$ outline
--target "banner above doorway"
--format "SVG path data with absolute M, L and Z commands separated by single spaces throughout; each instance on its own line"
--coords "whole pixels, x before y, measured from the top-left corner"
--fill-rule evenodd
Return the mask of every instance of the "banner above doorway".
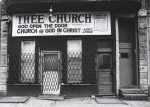
M 54 13 L 51 15 L 45 13 L 33 14 L 14 14 L 13 17 L 12 36 L 14 37 L 17 36 L 48 36 L 67 35 L 111 35 L 111 24 L 110 13 L 108 12 L 60 12 L 62 13 L 57 12 L 59 13 Z

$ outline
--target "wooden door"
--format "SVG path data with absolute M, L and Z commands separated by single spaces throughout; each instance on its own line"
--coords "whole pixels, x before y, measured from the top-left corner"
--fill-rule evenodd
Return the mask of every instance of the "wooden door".
M 125 87 L 129 87 L 133 86 L 134 75 L 132 74 L 134 73 L 133 70 L 133 57 L 132 48 L 127 47 L 125 48 L 120 48 L 120 86 L 121 88 Z
M 97 78 L 98 94 L 101 95 L 111 95 L 113 94 L 112 79 L 112 54 L 110 53 L 97 53 L 96 58 L 96 72 Z

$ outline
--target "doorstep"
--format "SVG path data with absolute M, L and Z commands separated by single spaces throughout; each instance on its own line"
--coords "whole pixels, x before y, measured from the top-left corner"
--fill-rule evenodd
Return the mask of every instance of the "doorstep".
M 29 100 L 30 97 L 26 96 L 7 96 L 3 97 L 0 97 L 0 103 L 24 103 L 28 100 Z
M 121 99 L 130 100 L 147 100 L 148 98 L 148 94 L 143 90 L 139 88 L 122 88 L 124 89 L 120 89 L 120 97 Z
M 64 100 L 64 96 L 60 95 L 40 95 L 36 98 L 43 100 Z

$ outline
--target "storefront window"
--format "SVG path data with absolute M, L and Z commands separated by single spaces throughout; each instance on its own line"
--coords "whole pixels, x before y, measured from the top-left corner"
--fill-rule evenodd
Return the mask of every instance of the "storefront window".
M 22 41 L 21 44 L 21 82 L 29 83 L 33 83 L 35 80 L 35 42 L 33 41 Z
M 82 41 L 80 40 L 69 40 L 67 43 L 67 56 L 68 54 L 67 59 L 67 75 L 68 83 L 80 83 L 82 80 Z

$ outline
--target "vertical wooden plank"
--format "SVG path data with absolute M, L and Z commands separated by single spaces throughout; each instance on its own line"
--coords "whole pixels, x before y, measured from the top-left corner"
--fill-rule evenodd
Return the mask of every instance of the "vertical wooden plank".
M 38 70 L 39 74 L 38 75 L 38 80 L 41 85 L 42 85 L 42 71 L 43 73 L 42 66 L 43 66 L 42 61 L 42 52 L 39 48 L 39 52 L 38 50 L 39 54 L 39 57 L 38 55 L 39 59 Z
M 115 21 L 116 31 L 116 94 L 119 95 L 120 82 L 120 78 L 119 65 L 119 31 L 118 24 L 118 20 L 116 17 Z

